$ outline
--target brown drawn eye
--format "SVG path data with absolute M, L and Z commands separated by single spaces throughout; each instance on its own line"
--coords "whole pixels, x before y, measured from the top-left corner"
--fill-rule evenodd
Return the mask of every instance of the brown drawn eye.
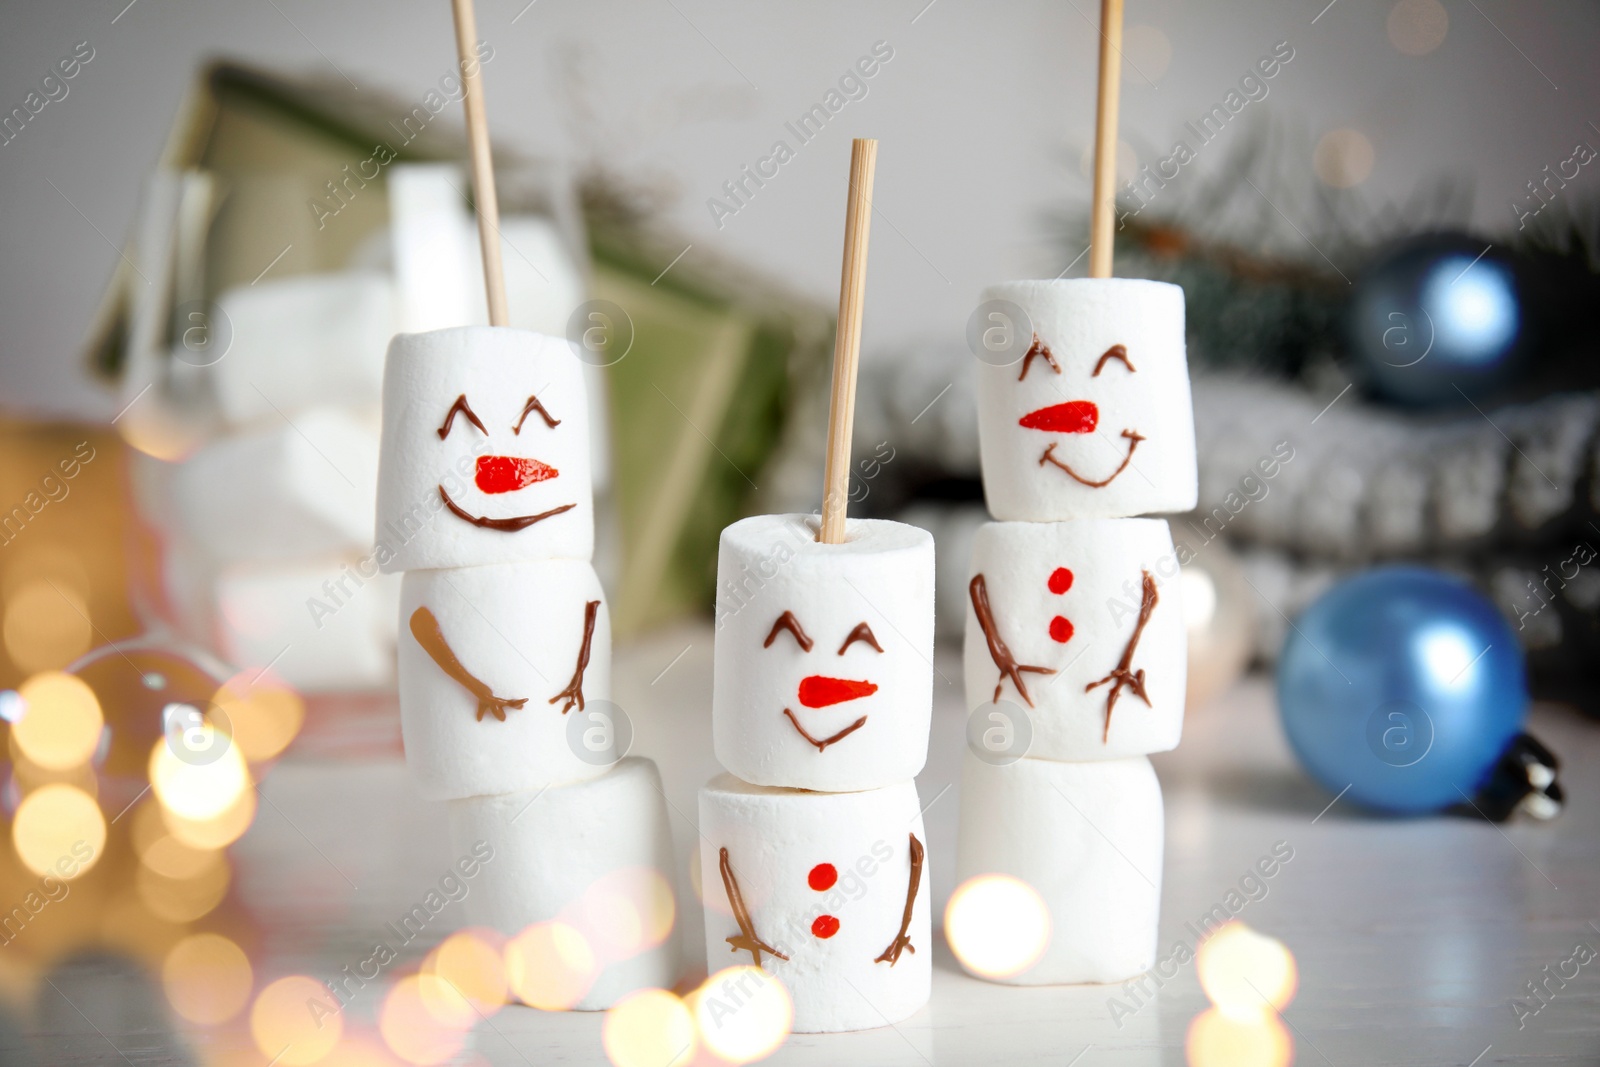
M 792 611 L 785 610 L 774 623 L 763 644 L 764 648 L 771 647 L 781 631 L 786 630 L 790 632 L 803 651 L 808 652 L 812 649 L 814 641 L 806 634 Z
M 1058 376 L 1062 373 L 1060 367 L 1048 345 L 1039 338 L 1035 333 L 1031 345 L 1024 357 L 1018 380 L 1025 380 L 1035 357 L 1042 358 Z
M 1136 368 L 1131 364 L 1125 346 L 1121 344 L 1114 344 L 1105 351 L 1098 360 L 1091 376 L 1098 377 L 1107 362 L 1114 359 L 1120 361 L 1130 373 L 1136 372 Z
M 554 428 L 560 424 L 560 420 L 553 418 L 536 394 L 529 397 L 513 430 L 514 434 L 520 435 L 520 431 L 530 413 L 537 412 L 549 428 Z
M 851 644 L 859 640 L 867 643 L 879 653 L 884 652 L 867 622 L 863 621 L 852 630 L 838 650 L 838 654 L 842 656 Z
M 436 430 L 441 441 L 448 436 L 456 416 L 459 412 L 481 432 L 487 434 L 485 426 L 468 404 L 465 395 L 463 394 L 457 398 L 448 411 L 442 425 Z

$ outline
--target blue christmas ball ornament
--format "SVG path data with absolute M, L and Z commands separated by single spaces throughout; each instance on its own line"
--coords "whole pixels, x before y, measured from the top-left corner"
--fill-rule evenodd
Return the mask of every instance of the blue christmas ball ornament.
M 1279 704 L 1286 735 L 1302 764 L 1325 788 L 1381 811 L 1410 814 L 1435 811 L 1487 795 L 1500 763 L 1517 760 L 1528 701 L 1522 652 L 1506 620 L 1489 600 L 1461 580 L 1421 567 L 1389 565 L 1341 581 L 1311 605 L 1291 628 L 1278 667 Z
M 1526 370 L 1534 344 L 1524 280 L 1515 262 L 1485 241 L 1460 235 L 1434 235 L 1407 242 L 1366 270 L 1355 283 L 1348 323 L 1349 343 L 1367 381 L 1379 394 L 1394 401 L 1415 406 L 1464 405 L 1513 380 Z

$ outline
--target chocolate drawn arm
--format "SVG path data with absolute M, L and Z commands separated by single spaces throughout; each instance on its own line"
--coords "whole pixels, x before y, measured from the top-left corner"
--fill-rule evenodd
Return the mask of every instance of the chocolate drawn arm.
M 974 576 L 969 585 L 969 593 L 977 619 L 986 639 L 991 657 L 1000 673 L 994 692 L 994 700 L 999 701 L 1005 678 L 1011 678 L 1018 692 L 1031 708 L 1033 703 L 1021 676 L 1023 672 L 1046 674 L 1056 674 L 1054 669 L 1032 665 L 1019 664 L 1000 634 L 992 612 L 984 576 L 980 573 Z
M 1141 606 L 1135 628 L 1120 660 L 1115 668 L 1103 678 L 1086 686 L 1085 693 L 1106 683 L 1113 683 L 1107 698 L 1105 723 L 1103 733 L 1103 744 L 1108 740 L 1112 710 L 1124 686 L 1128 687 L 1150 707 L 1151 703 L 1145 689 L 1145 672 L 1142 668 L 1136 672 L 1131 670 L 1131 662 L 1143 631 L 1158 601 L 1156 583 L 1148 571 L 1143 571 Z
M 892 966 L 897 963 L 902 950 L 916 953 L 908 934 L 916 898 L 919 890 L 924 858 L 924 847 L 913 832 L 910 836 L 910 876 L 901 925 L 897 936 L 874 962 L 887 962 Z
M 527 698 L 509 699 L 496 697 L 488 685 L 476 677 L 464 666 L 445 640 L 437 619 L 426 606 L 418 608 L 410 617 L 409 624 L 412 635 L 435 663 L 449 676 L 477 699 L 477 721 L 482 721 L 486 713 L 493 713 L 498 720 L 506 721 L 506 710 L 520 708 L 527 702 Z
M 761 952 L 765 951 L 775 957 L 786 961 L 790 958 L 763 941 L 756 935 L 751 917 L 732 869 L 728 848 L 721 847 L 719 867 L 727 896 L 736 921 L 741 930 L 740 934 L 725 939 L 732 947 L 733 952 L 744 950 L 751 952 L 755 966 L 761 967 Z
M 583 677 L 590 659 L 592 641 L 600 600 L 587 601 L 585 612 L 584 634 L 574 673 L 566 688 L 550 699 L 549 703 L 553 704 L 564 699 L 567 701 L 560 710 L 565 715 L 575 704 L 581 712 L 585 707 L 585 700 L 582 689 Z

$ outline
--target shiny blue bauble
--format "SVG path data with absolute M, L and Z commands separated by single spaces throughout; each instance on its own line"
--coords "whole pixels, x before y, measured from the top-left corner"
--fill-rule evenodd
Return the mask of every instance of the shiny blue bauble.
M 1522 651 L 1507 621 L 1490 601 L 1462 580 L 1420 567 L 1390 566 L 1367 571 L 1338 583 L 1310 606 L 1290 630 L 1278 666 L 1279 705 L 1285 732 L 1302 765 L 1327 789 L 1380 811 L 1409 814 L 1435 811 L 1473 798 L 1503 751 L 1522 729 L 1528 703 Z
M 1363 272 L 1354 285 L 1347 324 L 1348 342 L 1365 382 L 1379 395 L 1402 404 L 1423 407 L 1461 405 L 1488 395 L 1527 372 L 1534 341 L 1526 282 L 1514 261 L 1484 240 L 1458 235 L 1431 235 L 1404 243 Z

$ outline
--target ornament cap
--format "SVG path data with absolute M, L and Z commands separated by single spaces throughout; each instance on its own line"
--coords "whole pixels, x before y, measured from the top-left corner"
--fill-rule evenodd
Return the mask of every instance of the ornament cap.
M 1556 778 L 1560 760 L 1543 744 L 1529 733 L 1519 733 L 1510 742 L 1492 767 L 1473 800 L 1473 806 L 1480 815 L 1493 822 L 1504 822 L 1519 812 L 1541 820 L 1549 820 L 1561 812 L 1565 793 Z

